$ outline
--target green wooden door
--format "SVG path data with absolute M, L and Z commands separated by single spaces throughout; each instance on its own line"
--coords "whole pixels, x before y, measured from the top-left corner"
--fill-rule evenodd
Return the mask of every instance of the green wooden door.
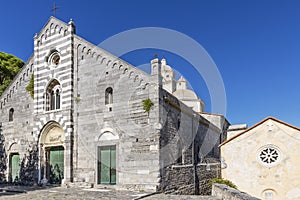
M 61 182 L 64 177 L 64 148 L 62 147 L 52 147 L 50 150 L 49 162 L 50 166 L 50 177 L 49 177 L 51 185 L 52 184 L 61 184 Z
M 14 154 L 13 156 L 12 154 L 11 161 L 11 174 L 12 182 L 17 181 L 19 180 L 20 176 L 20 158 L 19 154 Z
M 106 146 L 102 147 L 98 147 L 98 184 L 116 184 L 116 147 L 114 146 Z

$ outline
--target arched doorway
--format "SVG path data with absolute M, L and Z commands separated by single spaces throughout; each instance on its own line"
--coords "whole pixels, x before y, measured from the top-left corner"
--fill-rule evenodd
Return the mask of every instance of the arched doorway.
M 117 184 L 117 149 L 119 137 L 117 134 L 113 134 L 111 129 L 106 129 L 106 132 L 105 129 L 98 139 L 97 148 L 97 153 L 98 157 L 97 162 L 97 184 L 109 184 L 113 185 Z
M 64 178 L 65 162 L 65 135 L 63 130 L 58 123 L 54 122 L 49 122 L 43 129 L 41 133 L 39 142 L 40 146 L 40 175 L 39 173 L 40 180 L 46 179 L 48 183 L 53 184 L 61 184 Z

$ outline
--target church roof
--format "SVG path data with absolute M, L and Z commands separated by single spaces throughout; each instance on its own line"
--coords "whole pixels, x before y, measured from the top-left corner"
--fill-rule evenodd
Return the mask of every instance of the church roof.
M 247 129 L 225 141 L 220 144 L 219 147 L 220 147 L 226 144 L 242 135 L 255 128 L 269 120 L 272 120 L 282 124 L 286 126 L 290 127 L 299 131 L 300 131 L 300 128 L 287 123 L 280 120 L 276 118 L 269 116 L 271 117 L 268 117 L 264 119 L 256 124 Z

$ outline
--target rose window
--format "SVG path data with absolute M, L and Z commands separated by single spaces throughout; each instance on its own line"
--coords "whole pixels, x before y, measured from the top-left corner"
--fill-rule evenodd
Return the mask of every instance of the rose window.
M 56 51 L 54 52 L 49 56 L 48 60 L 48 64 L 49 66 L 54 68 L 60 64 L 61 59 L 60 54 Z
M 264 147 L 259 153 L 258 158 L 259 156 L 259 161 L 264 165 L 268 167 L 276 165 L 279 162 L 280 158 L 280 152 L 277 148 L 272 146 L 267 146 L 269 147 Z
M 60 60 L 60 56 L 57 54 L 55 56 L 54 54 L 52 58 L 52 62 L 54 65 L 58 65 Z

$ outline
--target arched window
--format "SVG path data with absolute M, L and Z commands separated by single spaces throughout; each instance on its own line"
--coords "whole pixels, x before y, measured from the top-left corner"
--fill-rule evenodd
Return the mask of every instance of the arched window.
M 114 103 L 113 102 L 113 89 L 110 87 L 106 89 L 105 92 L 105 105 L 110 104 Z
M 58 88 L 56 91 L 55 97 L 56 101 L 56 109 L 60 109 L 60 92 Z
M 262 195 L 262 199 L 269 200 L 277 199 L 277 192 L 275 190 L 271 189 L 266 189 L 268 190 L 264 190 Z
M 60 84 L 57 80 L 53 80 L 48 86 L 46 93 L 46 111 L 52 110 L 56 110 L 61 108 L 61 88 Z
M 50 110 L 55 110 L 55 105 L 54 101 L 55 103 L 55 98 L 54 91 L 51 91 L 50 97 L 51 95 L 50 100 Z
M 59 65 L 61 59 L 60 57 L 60 53 L 59 55 L 58 51 L 54 50 L 52 50 L 48 58 L 48 65 L 51 67 L 57 67 L 55 66 Z
M 14 115 L 14 110 L 12 107 L 9 111 L 9 122 L 13 121 Z

